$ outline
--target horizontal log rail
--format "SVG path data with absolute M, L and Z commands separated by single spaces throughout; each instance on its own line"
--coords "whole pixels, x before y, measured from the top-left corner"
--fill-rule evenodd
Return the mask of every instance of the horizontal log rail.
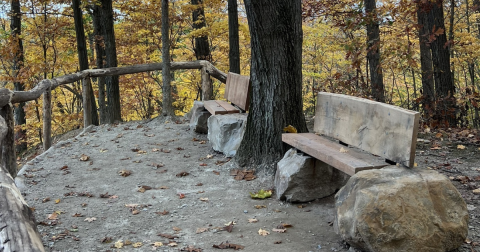
M 14 91 L 11 99 L 11 103 L 19 103 L 33 100 L 39 98 L 41 94 L 49 88 L 53 89 L 61 85 L 72 83 L 86 78 L 97 77 L 111 76 L 131 74 L 151 71 L 162 70 L 163 63 L 154 63 L 150 64 L 146 64 L 130 66 L 98 69 L 90 69 L 50 79 L 46 79 L 41 81 L 32 89 L 28 91 Z M 171 70 L 188 69 L 200 69 L 204 68 L 209 75 L 224 83 L 226 82 L 226 74 L 219 70 L 208 61 L 200 60 L 201 61 L 181 62 L 171 62 Z M 0 95 L 0 104 L 5 104 L 4 96 Z M 205 89 L 209 87 L 202 87 Z

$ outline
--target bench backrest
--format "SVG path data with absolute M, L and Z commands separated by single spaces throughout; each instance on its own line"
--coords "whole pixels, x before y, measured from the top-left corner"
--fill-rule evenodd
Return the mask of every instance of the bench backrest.
M 314 131 L 323 135 L 337 139 L 345 143 L 371 153 L 410 167 L 414 167 L 414 162 L 419 121 L 419 113 L 414 111 L 403 109 L 399 107 L 366 99 L 339 94 L 320 92 L 318 95 L 314 127 Z
M 226 99 L 240 108 L 246 111 L 248 110 L 250 101 L 250 88 L 251 86 L 249 76 L 244 76 L 237 74 L 229 72 L 227 78 L 224 98 Z

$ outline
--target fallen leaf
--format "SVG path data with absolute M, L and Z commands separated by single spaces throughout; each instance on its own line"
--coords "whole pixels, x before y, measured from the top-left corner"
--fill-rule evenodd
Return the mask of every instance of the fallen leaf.
M 133 243 L 129 240 L 126 240 L 124 243 L 125 246 L 131 245 Z
M 181 199 L 185 198 L 185 194 L 181 193 L 178 193 L 180 199 Z
M 163 243 L 161 242 L 155 242 L 151 245 L 154 247 L 159 247 L 163 246 Z
M 122 249 L 124 245 L 122 241 L 120 240 L 116 242 L 115 241 L 114 247 L 120 249 L 121 247 Z
M 300 204 L 302 205 L 297 205 L 297 208 L 304 208 L 308 205 Z
M 224 243 L 222 242 L 221 244 L 217 245 L 213 245 L 213 248 L 224 249 L 228 249 L 230 248 L 236 250 L 240 250 L 244 249 L 244 246 L 236 244 L 228 243 L 228 241 Z
M 230 224 L 224 227 L 223 226 L 223 230 L 225 230 L 230 233 L 232 232 L 234 224 L 237 224 L 234 222 L 230 222 Z
M 207 198 L 200 198 L 200 200 L 204 202 L 208 202 L 210 200 Z
M 79 213 L 76 213 L 71 216 L 73 217 L 83 217 L 83 214 Z
M 139 154 L 147 154 L 147 151 L 141 150 L 140 150 L 136 153 Z
M 159 152 L 160 150 L 156 148 L 152 149 L 152 152 Z
M 101 154 L 102 153 L 107 152 L 109 151 L 106 149 L 100 149 Z
M 131 245 L 135 248 L 138 248 L 143 246 L 143 243 L 141 242 L 137 242 Z
M 286 231 L 286 229 L 283 229 L 273 228 L 272 231 L 280 233 L 285 233 Z
M 50 201 L 50 197 L 47 197 L 43 199 L 42 202 L 42 203 L 46 203 L 46 202 Z
M 177 232 L 181 231 L 182 229 L 178 227 L 173 227 L 172 229 Z
M 214 169 L 213 173 L 216 175 L 220 175 L 220 172 L 219 171 L 215 171 Z
M 480 194 L 480 188 L 476 189 L 472 191 L 474 194 Z
M 258 234 L 262 236 L 266 236 L 270 234 L 271 233 L 266 230 L 260 229 L 259 228 Z
M 164 210 L 163 212 L 154 212 L 157 214 L 161 215 L 165 215 L 169 214 L 169 211 Z
M 203 186 L 203 183 L 197 183 L 196 186 Z
M 177 174 L 176 173 L 176 177 L 181 177 L 188 176 L 190 173 L 183 171 L 181 172 Z
M 164 153 L 170 153 L 171 151 L 172 150 L 164 149 L 163 148 L 160 150 Z
M 256 193 L 250 193 L 251 198 L 256 199 L 263 199 L 271 197 L 272 193 L 272 190 L 264 190 L 262 189 Z
M 140 210 L 136 209 L 132 209 L 131 211 L 132 215 L 136 215 L 140 213 Z
M 442 137 L 442 133 L 438 132 L 440 133 L 436 133 L 435 137 L 437 138 L 441 138 Z
M 143 185 L 139 187 L 137 191 L 141 192 L 142 193 L 146 191 L 147 190 L 151 190 L 152 188 L 152 187 L 144 185 Z
M 253 206 L 257 209 L 267 208 L 267 206 L 265 205 L 255 205 Z
M 258 219 L 254 218 L 250 219 L 248 219 L 248 222 L 251 223 L 257 223 L 258 221 Z
M 205 232 L 209 230 L 209 228 L 197 228 L 196 233 L 197 234 Z
M 67 164 L 66 166 L 65 164 L 64 166 L 59 169 L 62 170 L 67 170 L 68 168 Z
M 123 169 L 118 172 L 120 176 L 126 177 L 131 175 L 132 172 L 129 170 Z
M 88 161 L 90 157 L 84 154 L 82 154 L 79 160 L 82 161 Z
M 161 186 L 157 189 L 169 189 L 169 187 L 167 186 Z
M 202 144 L 206 144 L 206 143 L 205 139 L 204 141 L 201 141 L 198 143 Z
M 279 241 L 275 241 L 274 244 L 281 244 L 282 242 L 280 239 Z
M 183 150 L 185 149 L 181 147 L 177 147 L 176 150 Z
M 208 159 L 210 159 L 214 157 L 212 156 L 214 155 L 210 154 L 205 157 Z
M 205 163 L 202 163 L 198 165 L 202 166 L 207 166 L 207 164 Z
M 96 218 L 94 217 L 89 217 L 91 218 L 87 218 L 83 221 L 88 221 L 90 223 L 96 220 Z
M 58 214 L 57 213 L 53 213 L 49 215 L 48 215 L 47 219 L 52 220 L 57 220 L 58 216 Z
M 283 129 L 284 132 L 289 133 L 297 133 L 297 129 L 293 126 L 291 125 L 289 125 Z
M 349 150 L 342 148 L 344 147 L 341 147 L 340 152 L 343 153 L 347 153 L 348 151 Z
M 282 228 L 282 227 L 285 228 L 290 228 L 294 226 L 292 225 L 287 223 L 283 223 L 282 222 L 281 227 L 277 226 L 277 228 Z
M 457 145 L 457 149 L 464 150 L 466 147 L 463 145 Z
M 102 198 L 109 198 L 112 196 L 107 193 L 109 192 L 104 193 L 106 194 L 101 194 L 99 195 L 101 199 Z
M 101 243 L 108 243 L 112 242 L 112 238 L 110 237 L 105 237 L 101 239 Z

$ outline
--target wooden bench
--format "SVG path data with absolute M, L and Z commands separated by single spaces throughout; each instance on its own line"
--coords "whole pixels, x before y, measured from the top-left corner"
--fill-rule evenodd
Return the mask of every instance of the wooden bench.
M 380 168 L 392 164 L 398 163 L 410 167 L 414 167 L 414 162 L 419 121 L 419 113 L 394 106 L 361 98 L 344 95 L 321 92 L 318 95 L 314 126 L 314 133 L 288 133 L 282 134 L 282 140 L 291 146 L 350 175 L 363 170 Z
M 237 108 L 225 101 L 219 100 L 214 100 L 204 101 L 204 105 L 205 109 L 209 111 L 212 115 L 221 114 L 240 113 L 240 109 L 244 111 L 247 111 L 249 107 L 250 91 L 251 84 L 250 83 L 249 76 L 244 76 L 237 74 L 229 72 L 227 76 L 225 92 L 224 98 L 229 101 L 233 104 L 239 108 Z

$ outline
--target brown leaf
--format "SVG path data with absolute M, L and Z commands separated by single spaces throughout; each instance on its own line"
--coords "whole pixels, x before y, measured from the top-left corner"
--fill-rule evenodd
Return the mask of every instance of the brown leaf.
M 67 170 L 68 168 L 67 164 L 66 166 L 65 164 L 64 166 L 59 169 L 62 170 Z
M 212 172 L 216 175 L 220 175 L 220 172 L 215 170 Z
M 200 198 L 200 201 L 207 202 L 210 200 L 207 198 Z
M 50 201 L 50 197 L 47 197 L 43 199 L 42 202 L 42 203 L 46 203 L 46 202 Z
M 88 161 L 90 157 L 84 154 L 82 154 L 79 160 L 82 161 Z
M 224 230 L 230 233 L 232 232 L 234 224 L 234 222 L 231 222 L 230 225 L 223 227 L 223 231 Z
M 122 170 L 118 172 L 120 176 L 126 177 L 130 176 L 132 172 L 130 170 L 122 169 Z
M 197 228 L 196 233 L 197 234 L 205 232 L 209 230 L 209 228 Z
M 111 243 L 112 242 L 112 238 L 110 237 L 105 237 L 101 239 L 101 243 Z
M 207 164 L 205 163 L 202 163 L 198 165 L 202 166 L 207 166 Z
M 174 239 L 179 237 L 177 236 L 166 234 L 160 233 L 156 235 L 159 236 L 169 239 Z
M 280 233 L 285 233 L 287 229 L 283 229 L 273 228 L 272 231 Z
M 190 174 L 187 172 L 183 171 L 181 172 L 177 174 L 176 173 L 176 177 L 182 177 L 187 176 Z
M 270 234 L 271 233 L 266 230 L 260 229 L 259 228 L 258 234 L 262 236 L 266 236 Z
M 87 218 L 83 221 L 86 221 L 90 223 L 96 220 L 96 218 L 94 217 L 89 217 L 91 218 Z
M 175 148 L 178 150 L 184 150 L 184 148 L 180 147 Z
M 161 186 L 157 189 L 169 189 L 169 187 L 167 186 Z
M 178 193 L 180 199 L 181 199 L 185 198 L 185 194 L 183 193 Z
M 240 250 L 244 249 L 244 246 L 236 244 L 234 244 L 226 242 L 224 243 L 222 242 L 221 244 L 217 245 L 213 245 L 213 248 L 224 249 L 228 249 L 230 248 L 236 250 Z
M 274 244 L 281 244 L 282 242 L 280 239 L 279 241 L 275 241 Z
M 172 229 L 177 232 L 181 231 L 182 229 L 178 227 L 175 227 L 175 225 Z
M 267 206 L 265 205 L 255 205 L 253 206 L 257 209 L 267 208 Z
M 83 217 L 83 214 L 79 213 L 76 213 L 71 216 L 73 217 Z
M 193 246 L 189 246 L 184 248 L 183 248 L 179 251 L 195 252 L 201 252 L 204 251 L 200 248 L 196 248 Z
M 109 192 L 104 193 L 106 194 L 100 194 L 100 198 L 109 198 L 112 196 L 107 193 Z
M 136 215 L 140 213 L 140 210 L 136 209 L 132 209 L 131 211 L 132 215 Z
M 251 223 L 257 223 L 258 221 L 258 219 L 254 218 L 250 219 L 248 219 L 248 222 Z
M 140 188 L 138 190 L 139 192 L 141 188 L 143 191 L 143 192 L 147 190 L 151 190 L 152 188 L 152 187 L 144 185 L 140 186 Z
M 165 215 L 169 214 L 169 211 L 164 210 L 163 212 L 155 212 L 156 214 L 161 215 Z
M 196 186 L 203 186 L 203 183 L 197 183 Z

